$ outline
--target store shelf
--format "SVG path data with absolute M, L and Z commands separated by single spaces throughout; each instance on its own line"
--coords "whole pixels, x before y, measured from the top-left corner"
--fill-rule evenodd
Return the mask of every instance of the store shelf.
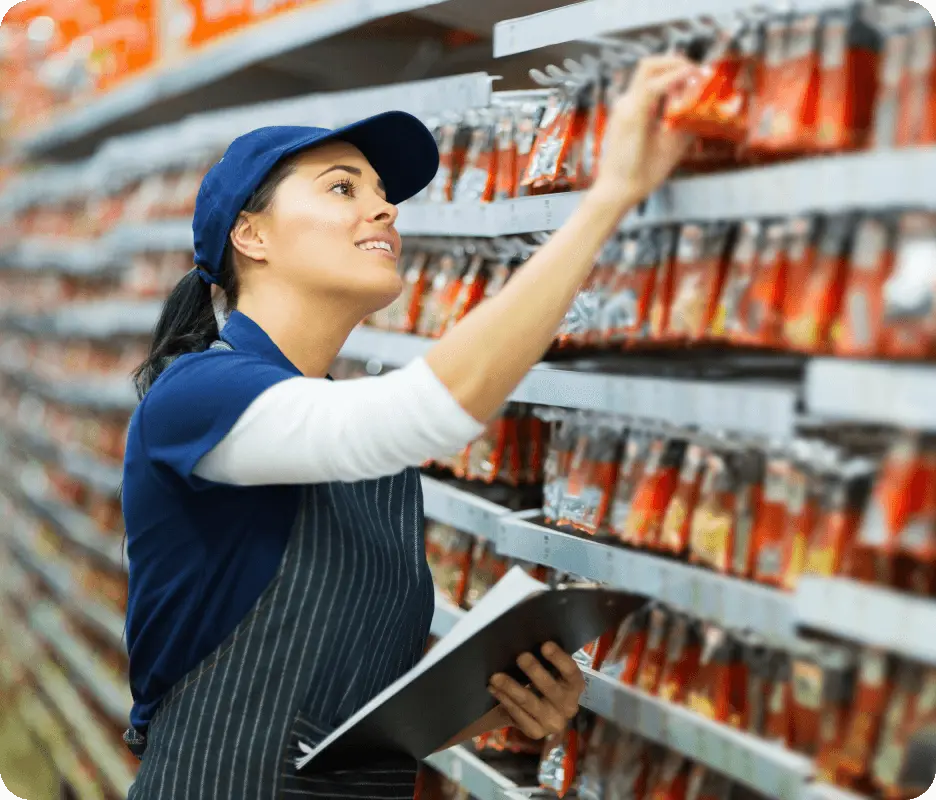
M 559 194 L 506 200 L 483 204 L 474 202 L 433 203 L 425 202 L 412 202 L 401 205 L 396 226 L 402 235 L 474 237 L 493 237 L 554 230 L 563 224 L 580 204 L 582 193 L 571 192 Z
M 448 634 L 451 630 L 464 616 L 466 612 L 454 606 L 437 592 L 435 599 L 435 610 L 431 625 L 431 634 L 437 637 L 442 637 Z
M 522 514 L 508 516 L 502 520 L 497 545 L 499 554 L 550 567 L 584 578 L 628 590 L 732 629 L 754 631 L 769 641 L 781 644 L 795 639 L 795 622 L 792 596 L 752 582 L 726 576 L 650 554 L 633 551 L 623 547 L 553 530 L 528 520 Z
M 4 492 L 10 499 L 50 525 L 64 539 L 110 568 L 123 572 L 127 570 L 122 542 L 100 533 L 93 521 L 81 512 L 56 500 L 39 496 L 36 492 L 27 488 L 7 474 L 0 474 L 0 491 Z
M 808 413 L 818 418 L 936 430 L 936 365 L 892 363 L 825 358 L 814 360 L 808 365 L 805 386 L 805 400 Z
M 585 0 L 580 2 L 531 15 L 498 22 L 494 27 L 493 48 L 495 59 L 561 43 L 592 38 L 602 33 L 604 25 L 600 10 L 603 0 Z
M 582 705 L 619 726 L 685 755 L 727 776 L 764 796 L 781 800 L 802 800 L 806 786 L 813 773 L 813 765 L 808 759 L 746 733 L 707 719 L 689 710 L 649 696 L 598 673 L 588 670 L 586 676 L 587 687 L 582 700 Z
M 120 652 L 126 652 L 126 645 L 124 641 L 124 622 L 120 615 L 86 596 L 84 592 L 77 587 L 69 571 L 63 567 L 39 556 L 31 547 L 16 536 L 8 538 L 9 547 L 26 570 L 40 577 L 52 593 L 67 605 L 67 609 L 75 614 L 104 638 L 112 647 Z
M 423 475 L 422 481 L 425 517 L 487 539 L 496 539 L 500 519 L 508 513 L 508 509 L 469 492 Z
M 48 753 L 58 772 L 68 783 L 77 800 L 106 800 L 102 790 L 86 773 L 66 731 L 37 695 L 23 693 L 17 704 L 18 715 L 22 723 L 32 734 L 36 740 Z
M 791 163 L 675 180 L 665 185 L 648 201 L 645 212 L 632 214 L 624 221 L 624 228 L 684 221 L 711 221 L 792 215 L 806 212 L 831 213 L 863 208 L 868 210 L 907 206 L 934 206 L 934 196 L 928 187 L 930 178 L 936 180 L 936 147 L 928 147 L 804 159 Z M 435 204 L 415 203 L 401 206 L 398 227 L 403 235 L 493 237 L 552 230 L 562 225 L 579 205 L 581 192 L 515 199 L 486 204 L 468 203 Z
M 426 763 L 465 789 L 477 800 L 510 800 L 512 792 L 516 792 L 520 787 L 462 747 L 456 747 L 433 755 L 426 759 Z
M 32 392 L 45 399 L 67 406 L 103 413 L 131 413 L 139 403 L 134 387 L 128 379 L 80 379 L 50 380 L 42 378 L 22 369 L 0 364 L 0 373 L 19 384 L 24 390 Z
M 167 62 L 89 102 L 58 115 L 43 127 L 14 141 L 14 149 L 25 155 L 35 157 L 97 132 L 183 94 L 193 92 L 260 62 L 327 38 L 384 17 L 437 5 L 442 0 L 325 0 L 290 12 L 204 47 L 183 60 Z M 355 111 L 345 106 L 333 106 L 337 115 L 314 119 L 317 125 L 334 125 L 349 113 L 358 119 L 372 112 L 366 104 Z M 394 102 L 407 110 L 414 108 L 413 100 L 400 93 L 389 92 L 386 99 L 376 98 L 379 110 L 383 110 L 385 103 Z M 460 99 L 453 93 L 452 103 Z
M 799 626 L 890 651 L 912 659 L 936 665 L 936 639 L 931 633 L 936 630 L 936 605 L 929 599 L 916 597 L 885 588 L 840 578 L 820 578 L 812 576 L 802 576 L 796 593 L 795 613 Z
M 807 786 L 804 793 L 804 800 L 868 800 L 866 796 L 859 795 L 842 788 L 828 784 L 822 783 L 815 783 Z
M 133 773 L 119 753 L 120 742 L 100 725 L 91 710 L 60 669 L 49 661 L 42 652 L 33 632 L 21 623 L 0 603 L 3 623 L 8 634 L 6 638 L 16 660 L 24 670 L 32 673 L 41 692 L 50 702 L 69 730 L 71 740 L 77 742 L 107 782 L 108 787 L 120 797 L 126 797 L 134 778 Z
M 29 625 L 58 656 L 67 667 L 70 674 L 95 700 L 116 725 L 127 725 L 133 700 L 128 687 L 123 683 L 119 683 L 114 675 L 102 667 L 92 651 L 69 631 L 59 611 L 52 606 L 39 604 L 29 610 Z
M 641 377 L 580 371 L 540 363 L 525 377 L 510 399 L 516 402 L 588 410 L 650 420 L 663 420 L 675 425 L 786 440 L 792 436 L 795 428 L 798 386 L 791 382 L 738 380 L 712 381 Z M 362 327 L 353 331 L 340 353 L 341 357 L 367 362 L 374 361 L 389 367 L 400 367 L 426 353 L 434 344 L 434 340 Z

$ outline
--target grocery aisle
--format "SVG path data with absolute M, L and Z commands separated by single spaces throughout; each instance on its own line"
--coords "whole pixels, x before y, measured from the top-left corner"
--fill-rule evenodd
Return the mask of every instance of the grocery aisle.
M 579 720 L 542 745 L 506 729 L 427 759 L 419 800 L 518 800 L 534 785 L 550 798 L 669 800 L 911 800 L 931 784 L 935 773 L 907 756 L 915 747 L 936 749 L 936 638 L 936 624 L 936 27 L 910 0 L 816 0 L 791 11 L 754 12 L 750 0 L 708 0 L 696 5 L 717 23 L 683 18 L 687 4 L 594 0 L 558 8 L 553 0 L 531 0 L 509 21 L 514 5 L 337 0 L 268 7 L 269 16 L 204 22 L 205 0 L 186 0 L 200 22 L 162 53 L 154 45 L 155 9 L 138 4 L 147 32 L 78 81 L 39 86 L 35 74 L 51 75 L 87 20 L 52 25 L 46 51 L 27 45 L 48 26 L 43 5 L 26 0 L 9 19 L 16 45 L 4 69 L 0 245 L 0 653 L 9 654 L 0 681 L 16 679 L 16 707 L 30 721 L 50 756 L 21 739 L 14 714 L 0 720 L 0 773 L 25 800 L 54 797 L 63 776 L 81 800 L 124 799 L 139 765 L 120 743 L 131 702 L 123 628 L 128 592 L 119 492 L 126 425 L 138 401 L 127 377 L 142 360 L 163 299 L 192 265 L 191 217 L 200 180 L 236 135 L 263 123 L 336 125 L 389 108 L 406 109 L 427 123 L 439 143 L 443 168 L 425 192 L 400 208 L 402 296 L 352 332 L 333 371 L 339 380 L 384 373 L 411 363 L 485 299 L 493 296 L 576 208 L 595 176 L 608 111 L 645 55 L 669 48 L 689 51 L 712 67 L 710 79 L 666 103 L 665 123 L 700 136 L 671 181 L 610 236 L 542 363 L 531 371 L 481 437 L 462 452 L 423 468 L 427 553 L 437 592 L 433 636 L 442 636 L 515 566 L 555 588 L 590 581 L 638 593 L 648 604 L 576 654 L 588 679 Z

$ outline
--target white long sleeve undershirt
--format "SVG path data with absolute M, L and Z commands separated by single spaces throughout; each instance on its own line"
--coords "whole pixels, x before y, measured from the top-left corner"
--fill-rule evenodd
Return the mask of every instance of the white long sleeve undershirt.
M 342 381 L 297 377 L 272 386 L 255 399 L 224 438 L 195 466 L 194 474 L 206 480 L 240 486 L 344 482 L 378 478 L 457 452 L 479 436 L 485 427 L 462 408 L 422 358 L 385 376 Z

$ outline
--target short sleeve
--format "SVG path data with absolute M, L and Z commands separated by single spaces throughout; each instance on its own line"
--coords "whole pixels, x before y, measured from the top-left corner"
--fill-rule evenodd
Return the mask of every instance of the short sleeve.
M 154 462 L 168 467 L 193 486 L 205 483 L 192 474 L 198 462 L 224 438 L 254 400 L 271 387 L 296 376 L 287 370 L 254 355 L 222 350 L 211 350 L 182 357 L 159 378 L 144 399 L 139 410 L 142 444 L 147 456 Z

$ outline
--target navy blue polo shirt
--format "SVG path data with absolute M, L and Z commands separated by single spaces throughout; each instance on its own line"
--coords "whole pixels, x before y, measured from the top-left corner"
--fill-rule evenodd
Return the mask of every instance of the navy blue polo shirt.
M 260 327 L 243 314 L 234 311 L 221 335 L 235 350 L 210 350 L 180 357 L 158 379 L 135 412 L 130 424 L 124 465 L 123 502 L 130 568 L 127 633 L 130 661 L 130 680 L 134 701 L 130 724 L 143 733 L 167 691 L 220 645 L 250 611 L 275 576 L 284 553 L 298 509 L 301 488 L 293 486 L 232 487 L 204 480 L 192 475 L 197 463 L 222 440 L 252 402 L 269 387 L 301 374 Z

